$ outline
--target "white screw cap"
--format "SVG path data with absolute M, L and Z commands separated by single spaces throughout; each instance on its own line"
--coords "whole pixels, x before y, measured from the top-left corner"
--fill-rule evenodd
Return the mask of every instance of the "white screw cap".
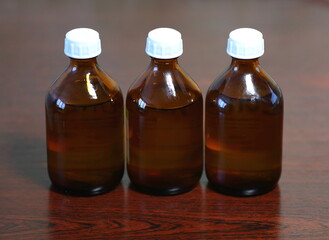
M 92 29 L 86 28 L 76 28 L 66 33 L 64 48 L 64 53 L 69 57 L 77 59 L 86 59 L 95 57 L 101 54 L 101 44 L 98 32 Z
M 183 54 L 183 44 L 181 36 L 181 33 L 174 29 L 168 28 L 158 28 L 149 32 L 148 35 L 146 43 L 146 47 L 145 51 L 149 56 L 160 59 L 170 59 L 178 57 Z
M 264 54 L 264 42 L 263 35 L 260 31 L 250 28 L 240 28 L 230 32 L 227 45 L 227 53 L 231 56 L 235 58 L 242 59 L 252 59 L 260 57 Z

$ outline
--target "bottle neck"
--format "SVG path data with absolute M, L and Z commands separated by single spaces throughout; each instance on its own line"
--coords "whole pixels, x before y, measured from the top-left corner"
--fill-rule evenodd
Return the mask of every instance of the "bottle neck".
M 97 65 L 97 60 L 95 56 L 94 58 L 84 59 L 78 59 L 70 58 L 70 67 L 73 68 L 85 68 L 89 67 L 87 68 L 96 67 Z
M 168 59 L 162 59 L 152 58 L 151 56 L 151 61 L 150 65 L 152 68 L 163 69 L 174 69 L 179 67 L 178 62 L 178 58 Z
M 259 63 L 259 58 L 251 59 L 243 59 L 233 58 L 232 56 L 231 66 L 230 66 L 234 71 L 238 71 L 244 69 L 242 70 L 248 69 L 252 70 L 253 69 L 257 71 L 259 71 L 260 66 Z

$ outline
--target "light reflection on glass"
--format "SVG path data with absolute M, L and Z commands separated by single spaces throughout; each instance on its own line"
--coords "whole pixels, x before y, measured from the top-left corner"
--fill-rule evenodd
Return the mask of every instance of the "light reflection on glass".
M 90 79 L 90 73 L 88 73 L 87 72 L 86 77 L 87 90 L 92 99 L 97 99 L 96 91 L 95 90 L 93 85 L 91 84 Z
M 272 89 L 270 89 L 271 93 L 271 103 L 273 104 L 277 103 L 278 98 L 276 94 L 274 93 Z
M 252 82 L 252 79 L 251 74 L 247 74 L 245 77 L 246 88 L 246 92 L 251 95 L 256 95 L 256 92 L 254 86 Z
M 225 102 L 220 98 L 219 100 L 218 98 L 218 104 L 220 107 L 221 108 L 226 108 L 224 107 L 228 104 Z
M 171 74 L 169 73 L 167 74 L 166 74 L 165 78 L 168 88 L 170 95 L 175 96 L 176 96 L 176 93 L 175 88 L 173 84 L 173 80 Z
M 56 103 L 56 104 L 60 109 L 64 109 L 65 107 L 65 103 L 63 103 L 59 98 Z
M 138 102 L 139 107 L 143 109 L 145 109 L 146 105 L 146 103 L 141 99 L 139 99 Z

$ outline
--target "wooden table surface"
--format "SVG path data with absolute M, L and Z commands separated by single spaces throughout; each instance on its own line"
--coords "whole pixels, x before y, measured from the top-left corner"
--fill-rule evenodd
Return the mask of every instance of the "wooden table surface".
M 230 1 L 202 0 L 160 1 L 153 0 L 91 1 L 65 0 L 53 1 L 38 1 L 0 0 L 0 239 L 226 239 L 329 239 L 329 64 L 329 2 L 318 0 L 311 1 L 295 0 L 242 0 Z M 209 188 L 205 176 L 193 191 L 178 196 L 160 197 L 143 194 L 129 188 L 129 181 L 126 176 L 118 187 L 110 193 L 93 197 L 80 197 L 66 196 L 53 191 L 46 170 L 45 126 L 44 121 L 44 97 L 48 87 L 68 65 L 68 59 L 63 53 L 64 34 L 71 29 L 78 27 L 90 27 L 100 32 L 103 50 L 98 62 L 120 85 L 125 95 L 129 86 L 148 65 L 149 59 L 144 52 L 146 35 L 150 29 L 163 26 L 175 28 L 182 33 L 184 42 L 184 54 L 180 59 L 180 64 L 199 85 L 204 95 L 209 85 L 231 62 L 225 51 L 227 38 L 230 31 L 240 27 L 252 27 L 264 32 L 266 51 L 260 62 L 265 69 L 279 84 L 284 92 L 285 102 L 283 173 L 277 189 L 265 195 L 247 198 L 240 198 L 221 195 Z

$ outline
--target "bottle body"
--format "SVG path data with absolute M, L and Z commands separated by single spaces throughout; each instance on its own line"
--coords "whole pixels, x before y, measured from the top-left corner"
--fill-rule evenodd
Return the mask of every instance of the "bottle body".
M 206 173 L 209 180 L 219 191 L 230 195 L 249 196 L 265 193 L 273 189 L 276 185 L 281 175 L 282 153 L 283 111 L 283 96 L 279 87 L 261 68 L 257 59 L 233 59 L 232 63 L 228 70 L 219 77 L 209 88 L 206 99 L 205 129 L 206 143 Z
M 176 59 L 162 60 L 152 58 L 150 66 L 138 80 L 133 84 L 128 92 L 126 102 L 128 117 L 128 129 L 129 151 L 127 167 L 129 176 L 133 184 L 142 191 L 158 195 L 169 195 L 181 193 L 191 190 L 198 182 L 202 173 L 203 163 L 203 107 L 202 94 L 197 86 L 180 68 Z
M 124 169 L 124 138 L 123 97 L 120 88 L 107 74 L 102 71 L 96 62 L 96 58 L 90 59 L 72 59 L 69 67 L 54 83 L 49 90 L 46 99 L 46 119 L 47 141 L 48 171 L 51 180 L 54 186 L 70 194 L 85 195 L 96 195 L 111 190 L 121 181 Z

